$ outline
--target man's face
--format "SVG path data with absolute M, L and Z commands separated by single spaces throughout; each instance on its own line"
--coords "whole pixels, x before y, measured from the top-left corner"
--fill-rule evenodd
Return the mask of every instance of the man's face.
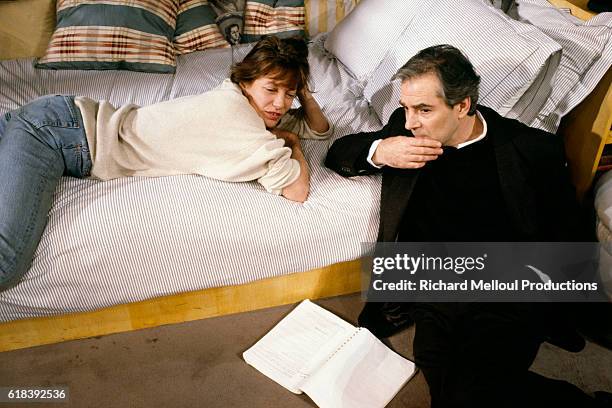
M 230 29 L 230 34 L 231 40 L 235 43 L 237 43 L 240 39 L 240 30 L 239 26 L 235 25 L 232 25 Z
M 272 129 L 277 125 L 281 117 L 289 110 L 296 95 L 296 90 L 287 88 L 280 80 L 264 76 L 255 80 L 249 84 L 240 84 L 248 98 L 251 105 L 257 113 L 264 121 L 267 128 Z
M 428 137 L 439 141 L 444 145 L 452 145 L 457 135 L 459 121 L 462 116 L 460 113 L 459 104 L 452 107 L 448 106 L 442 96 L 442 87 L 440 81 L 436 75 L 432 73 L 402 81 L 401 88 L 400 104 L 404 107 L 406 118 L 406 129 L 411 131 L 415 137 Z

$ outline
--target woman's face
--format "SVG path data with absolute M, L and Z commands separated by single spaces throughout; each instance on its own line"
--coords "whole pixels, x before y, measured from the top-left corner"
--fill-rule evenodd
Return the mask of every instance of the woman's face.
M 241 83 L 241 87 L 246 95 L 250 103 L 257 113 L 264 121 L 267 128 L 272 129 L 277 125 L 281 117 L 289 110 L 296 95 L 296 89 L 291 89 L 281 80 L 273 78 L 267 76 L 263 76 L 248 84 Z

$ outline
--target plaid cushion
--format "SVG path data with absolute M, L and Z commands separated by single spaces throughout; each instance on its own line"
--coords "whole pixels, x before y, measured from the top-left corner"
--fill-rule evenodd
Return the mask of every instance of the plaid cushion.
M 304 36 L 305 16 L 304 0 L 247 0 L 244 18 L 244 25 L 243 42 L 255 42 L 265 36 L 272 35 L 281 37 Z
M 44 56 L 35 63 L 36 68 L 59 69 L 121 69 L 150 72 L 174 73 L 176 65 L 175 56 L 172 40 L 174 34 L 179 0 L 158 0 L 154 2 L 146 0 L 57 0 L 57 25 Z
M 207 0 L 180 0 L 179 8 L 176 26 L 176 30 L 174 34 L 174 45 L 178 54 L 184 54 L 209 48 L 226 47 L 229 45 L 216 24 L 216 14 Z

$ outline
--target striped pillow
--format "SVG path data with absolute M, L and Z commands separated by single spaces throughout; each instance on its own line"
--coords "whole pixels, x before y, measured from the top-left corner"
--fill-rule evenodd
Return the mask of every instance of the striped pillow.
M 244 22 L 243 42 L 255 42 L 265 36 L 272 35 L 280 37 L 304 36 L 305 20 L 305 15 L 304 0 L 247 0 L 245 9 Z
M 422 0 L 406 2 L 385 1 L 388 7 L 381 7 L 382 0 L 362 0 L 355 9 L 334 31 L 345 30 L 351 31 L 337 34 L 332 42 L 333 31 L 325 43 L 326 48 L 331 52 L 353 72 L 361 73 L 359 78 L 367 83 L 363 92 L 382 122 L 386 122 L 398 105 L 400 90 L 399 84 L 389 82 L 391 78 L 406 61 L 422 49 L 439 44 L 451 44 L 466 54 L 481 77 L 478 103 L 490 107 L 506 117 L 526 94 L 538 94 L 541 86 L 546 87 L 557 67 L 560 59 L 560 46 L 534 27 L 513 20 L 497 9 L 488 6 L 480 0 L 462 0 L 460 8 L 455 0 Z M 361 48 L 350 49 L 341 46 L 349 41 L 363 45 L 366 40 L 384 43 L 386 34 L 388 46 L 368 53 Z M 531 112 L 538 110 L 526 101 L 522 109 Z M 397 14 L 403 10 L 403 25 L 398 26 Z M 374 7 L 379 14 L 376 19 L 368 20 Z M 354 21 L 355 16 L 362 17 Z
M 555 75 L 550 97 L 542 101 L 543 107 L 537 111 L 537 116 L 529 125 L 542 128 L 550 132 L 555 132 L 560 124 L 561 118 L 588 96 L 612 65 L 612 13 L 602 13 L 586 21 L 582 21 L 543 0 L 519 0 L 519 15 L 524 22 L 531 24 L 562 46 L 562 54 L 559 67 Z
M 176 30 L 174 34 L 174 45 L 178 54 L 184 54 L 209 48 L 226 47 L 229 45 L 216 24 L 216 14 L 207 0 L 180 0 L 179 8 L 176 26 Z
M 57 25 L 44 56 L 36 62 L 35 67 L 50 69 L 88 69 L 93 70 L 120 69 L 149 72 L 166 73 L 174 73 L 176 66 L 175 55 L 172 40 L 174 35 L 178 5 L 178 0 L 76 0 L 57 0 Z

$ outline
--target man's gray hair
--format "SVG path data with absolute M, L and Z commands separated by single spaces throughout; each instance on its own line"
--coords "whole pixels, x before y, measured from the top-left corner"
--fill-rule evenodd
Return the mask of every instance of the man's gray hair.
M 469 97 L 471 101 L 469 115 L 475 114 L 479 95 L 479 88 L 480 78 L 476 73 L 473 66 L 467 57 L 458 49 L 450 45 L 445 44 L 430 47 L 422 50 L 412 57 L 397 72 L 391 80 L 398 79 L 404 81 L 431 73 L 435 74 L 441 82 L 442 88 L 442 97 L 450 108 Z

